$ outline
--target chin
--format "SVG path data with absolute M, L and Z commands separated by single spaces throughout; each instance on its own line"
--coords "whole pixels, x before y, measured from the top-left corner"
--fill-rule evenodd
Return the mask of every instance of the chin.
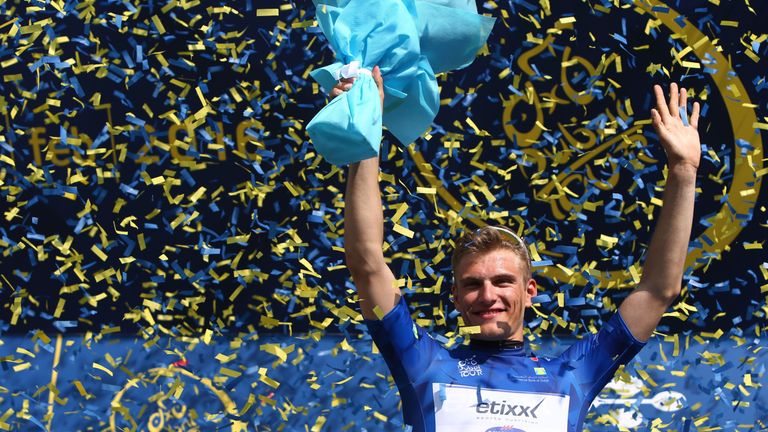
M 486 335 L 480 334 L 482 335 L 474 335 L 473 339 L 485 341 L 502 341 L 506 339 L 507 338 L 502 335 Z
M 502 330 L 496 327 L 492 328 L 484 328 L 484 326 L 481 326 L 481 332 L 475 336 L 477 339 L 486 340 L 504 340 L 510 337 L 508 334 Z
M 512 338 L 515 333 L 513 331 L 516 327 L 508 321 L 504 320 L 494 321 L 476 322 L 468 325 L 480 327 L 480 333 L 471 335 L 472 338 L 483 340 L 506 340 Z

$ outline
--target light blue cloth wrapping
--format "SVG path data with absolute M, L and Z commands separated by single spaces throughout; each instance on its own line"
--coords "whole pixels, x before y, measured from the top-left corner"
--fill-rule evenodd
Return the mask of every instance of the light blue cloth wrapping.
M 380 67 L 385 84 L 385 103 L 382 117 L 378 91 L 372 77 L 366 74 L 359 75 L 351 89 L 334 99 L 311 120 L 306 129 L 316 148 L 329 162 L 339 165 L 351 163 L 377 155 L 380 143 L 382 122 L 401 143 L 407 144 L 419 137 L 431 124 L 439 107 L 439 93 L 434 74 L 467 66 L 486 41 L 495 20 L 478 14 L 473 0 L 315 0 L 318 22 L 336 56 L 337 63 L 312 71 L 311 75 L 328 93 L 336 85 L 342 66 L 358 60 L 362 67 L 371 70 L 376 64 Z

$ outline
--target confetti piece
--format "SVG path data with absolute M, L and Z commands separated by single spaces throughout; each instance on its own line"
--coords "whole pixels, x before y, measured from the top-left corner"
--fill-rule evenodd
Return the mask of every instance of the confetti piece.
M 464 335 L 475 334 L 479 334 L 481 330 L 479 326 L 463 326 L 459 328 L 459 333 Z
M 257 9 L 257 16 L 264 17 L 278 16 L 279 14 L 279 9 L 275 8 L 264 8 L 260 9 Z

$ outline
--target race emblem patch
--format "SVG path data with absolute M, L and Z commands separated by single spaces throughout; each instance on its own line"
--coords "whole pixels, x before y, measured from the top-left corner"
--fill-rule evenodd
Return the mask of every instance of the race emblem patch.
M 464 378 L 467 377 L 482 376 L 483 372 L 481 366 L 477 362 L 474 356 L 458 361 L 457 365 L 460 377 Z

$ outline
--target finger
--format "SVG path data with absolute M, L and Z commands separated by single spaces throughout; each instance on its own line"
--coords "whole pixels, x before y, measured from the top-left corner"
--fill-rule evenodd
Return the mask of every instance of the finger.
M 694 102 L 693 107 L 693 108 L 690 120 L 690 124 L 694 129 L 698 129 L 698 124 L 700 112 L 700 105 L 698 102 Z
M 384 89 L 383 78 L 380 69 L 377 64 L 373 69 L 372 72 L 373 77 L 378 89 L 381 103 L 383 109 L 384 101 Z
M 669 117 L 669 112 L 667 106 L 665 97 L 662 89 L 660 85 L 654 85 L 654 91 L 656 99 L 656 110 L 658 115 L 659 113 L 660 120 Z
M 679 107 L 678 112 L 684 126 L 690 126 L 689 119 L 687 109 L 687 90 L 681 86 L 679 93 Z
M 353 77 L 345 78 L 347 77 L 343 77 L 339 79 L 340 84 L 341 83 L 350 83 L 350 84 L 354 82 L 355 78 Z
M 686 116 L 687 114 L 687 91 L 688 90 L 683 87 L 680 88 L 679 97 L 679 105 L 681 109 L 681 114 L 682 116 L 684 112 Z
M 673 82 L 670 86 L 669 101 L 669 112 L 672 117 L 679 117 L 679 106 L 678 104 L 679 100 L 679 96 L 677 83 Z
M 353 85 L 353 83 L 345 82 L 339 82 L 332 88 L 334 89 L 342 91 L 348 91 Z
M 656 109 L 651 109 L 651 114 L 652 124 L 657 133 L 660 133 L 663 123 L 661 117 L 659 113 Z
M 381 89 L 383 88 L 383 80 L 380 69 L 378 66 L 374 66 L 372 73 L 375 82 L 378 88 Z

